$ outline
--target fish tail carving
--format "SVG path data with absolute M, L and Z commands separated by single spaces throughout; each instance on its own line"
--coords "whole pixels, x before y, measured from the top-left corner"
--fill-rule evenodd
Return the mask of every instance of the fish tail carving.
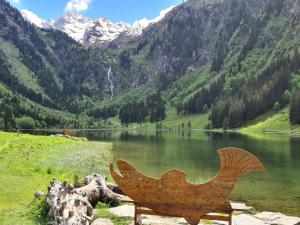
M 244 150 L 238 148 L 228 147 L 230 148 L 225 148 L 218 150 L 218 153 L 220 157 L 221 161 L 221 172 L 225 173 L 229 171 L 234 173 L 239 177 L 245 174 L 252 172 L 262 172 L 266 171 L 262 163 L 252 154 Z

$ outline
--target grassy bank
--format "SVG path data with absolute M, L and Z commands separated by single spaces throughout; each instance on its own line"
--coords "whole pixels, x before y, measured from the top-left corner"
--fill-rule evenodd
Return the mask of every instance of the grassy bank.
M 289 117 L 289 110 L 290 109 L 286 108 L 278 112 L 270 112 L 264 115 L 259 117 L 255 120 L 251 122 L 248 126 L 241 128 L 240 131 L 244 133 L 257 132 L 272 132 L 293 133 L 300 133 L 300 126 L 295 126 L 291 125 Z
M 257 118 L 246 125 L 238 129 L 233 130 L 235 131 L 239 131 L 243 133 L 287 133 L 291 134 L 296 133 L 300 133 L 300 125 L 296 126 L 291 125 L 289 117 L 289 111 L 288 107 L 287 107 L 278 112 L 276 111 L 271 111 Z M 154 123 L 147 122 L 139 124 L 140 123 L 132 123 L 128 125 L 128 128 L 133 129 L 156 129 L 156 125 L 161 124 L 163 129 L 182 129 L 182 125 L 184 124 L 184 129 L 188 129 L 188 124 L 190 121 L 191 129 L 206 129 L 209 122 L 208 119 L 210 113 L 203 114 L 185 115 L 177 115 L 175 108 L 168 108 L 166 111 L 166 118 L 160 122 Z M 121 123 L 118 117 L 113 117 L 115 118 L 110 118 L 108 123 L 116 127 L 121 127 Z M 221 130 L 219 131 L 223 132 L 223 131 L 222 127 L 221 129 L 215 129 L 215 131 Z
M 188 129 L 188 123 L 190 122 L 191 126 L 191 129 L 203 129 L 207 126 L 208 122 L 209 113 L 204 114 L 190 115 L 182 116 L 184 115 L 177 115 L 176 109 L 174 108 L 168 108 L 166 111 L 166 118 L 163 120 L 159 122 L 155 123 L 146 122 L 141 124 L 135 123 L 129 124 L 128 128 L 135 129 L 154 129 L 156 128 L 156 124 L 161 124 L 162 128 L 169 129 L 169 128 L 176 129 L 180 129 L 182 128 L 182 124 L 184 124 L 184 129 Z M 111 118 L 110 121 L 113 125 L 117 126 L 121 125 L 120 121 L 116 116 L 115 118 Z
M 0 224 L 20 224 L 24 225 L 29 224 L 42 224 L 38 218 L 32 218 L 28 212 L 31 201 L 32 202 L 34 192 L 39 189 L 45 192 L 50 180 L 54 177 L 62 181 L 67 180 L 71 182 L 75 175 L 81 177 L 94 172 L 103 174 L 107 174 L 107 170 L 111 155 L 110 151 L 112 146 L 110 143 L 88 142 L 76 141 L 60 137 L 49 137 L 26 135 L 19 136 L 14 133 L 10 133 L 0 132 L 0 178 L 1 182 L 0 189 Z

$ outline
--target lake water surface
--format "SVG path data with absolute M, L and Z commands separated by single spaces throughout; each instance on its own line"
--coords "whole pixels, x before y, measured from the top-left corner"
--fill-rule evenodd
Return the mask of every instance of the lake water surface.
M 89 140 L 106 141 L 113 142 L 113 148 L 114 160 L 123 159 L 128 161 L 141 171 L 149 176 L 158 177 L 164 174 L 167 170 L 175 168 L 186 172 L 190 181 L 198 184 L 212 179 L 218 172 L 220 165 L 220 161 L 216 151 L 223 147 L 238 147 L 249 151 L 258 157 L 263 163 L 266 169 L 266 173 L 256 173 L 247 175 L 243 177 L 236 187 L 230 199 L 244 202 L 260 210 L 278 211 L 293 215 L 300 215 L 300 138 L 281 135 L 256 134 L 251 136 L 233 133 L 211 133 L 199 131 L 181 132 L 129 131 L 82 131 L 80 135 L 88 137 Z

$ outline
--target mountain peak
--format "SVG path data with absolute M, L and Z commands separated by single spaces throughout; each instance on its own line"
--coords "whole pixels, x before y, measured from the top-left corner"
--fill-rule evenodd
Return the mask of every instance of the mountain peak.
M 149 20 L 145 18 L 140 20 L 135 21 L 132 25 L 126 22 L 121 21 L 116 23 L 114 23 L 107 18 L 103 17 L 99 17 L 98 19 L 92 19 L 84 16 L 78 13 L 72 12 L 67 12 L 60 17 L 56 20 L 44 20 L 39 17 L 34 13 L 30 11 L 25 9 L 21 11 L 21 13 L 25 20 L 41 28 L 51 28 L 62 31 L 78 42 L 85 45 L 101 44 L 107 44 L 118 38 L 121 34 L 126 36 L 134 37 L 142 34 L 143 29 L 150 25 L 159 21 L 164 18 L 167 13 L 174 8 L 173 6 L 169 8 L 161 11 L 159 16 L 152 20 Z

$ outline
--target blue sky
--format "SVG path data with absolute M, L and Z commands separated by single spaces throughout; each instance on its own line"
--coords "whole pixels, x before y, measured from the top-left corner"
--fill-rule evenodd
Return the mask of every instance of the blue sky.
M 106 17 L 114 22 L 125 21 L 131 23 L 137 20 L 145 18 L 149 19 L 153 19 L 159 15 L 161 10 L 165 9 L 173 5 L 177 5 L 183 2 L 180 0 L 9 0 L 9 2 L 20 10 L 25 9 L 29 10 L 36 14 L 43 19 L 56 19 L 62 14 L 67 11 L 79 12 L 80 13 L 91 18 Z

